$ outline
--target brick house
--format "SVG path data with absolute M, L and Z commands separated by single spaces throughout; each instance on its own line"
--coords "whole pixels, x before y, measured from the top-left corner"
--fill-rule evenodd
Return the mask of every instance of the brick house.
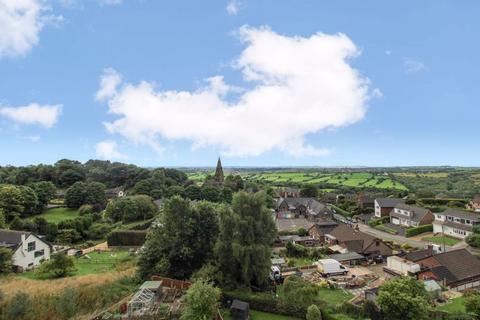
M 402 199 L 396 198 L 376 198 L 374 202 L 375 216 L 377 218 L 388 216 L 394 207 L 400 203 L 404 203 L 406 202 Z
M 404 227 L 419 227 L 417 226 L 432 224 L 434 217 L 433 213 L 428 209 L 423 208 L 416 206 L 408 205 L 403 203 L 399 203 L 391 210 L 390 215 L 390 223 Z

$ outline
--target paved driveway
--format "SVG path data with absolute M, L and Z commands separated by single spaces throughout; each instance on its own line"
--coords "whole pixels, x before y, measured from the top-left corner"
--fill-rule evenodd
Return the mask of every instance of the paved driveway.
M 298 230 L 300 228 L 305 228 L 307 231 L 313 224 L 314 223 L 308 221 L 304 218 L 298 218 L 296 219 L 276 219 L 276 224 L 278 231 L 294 230 Z

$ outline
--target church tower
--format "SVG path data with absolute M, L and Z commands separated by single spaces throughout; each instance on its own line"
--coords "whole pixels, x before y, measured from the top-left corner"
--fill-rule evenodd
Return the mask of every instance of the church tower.
M 221 162 L 220 157 L 218 159 L 216 168 L 214 178 L 215 183 L 219 185 L 223 185 L 224 181 L 224 175 L 222 166 Z

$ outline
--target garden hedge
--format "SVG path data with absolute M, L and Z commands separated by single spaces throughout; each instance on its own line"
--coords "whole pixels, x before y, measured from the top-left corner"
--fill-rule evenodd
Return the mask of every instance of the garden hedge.
M 412 227 L 407 229 L 406 232 L 406 237 L 410 237 L 423 233 L 428 232 L 432 232 L 433 230 L 433 225 L 431 224 L 427 225 L 423 225 L 418 227 Z
M 107 240 L 108 246 L 126 246 L 124 247 L 133 246 L 142 246 L 145 242 L 147 231 L 143 230 L 117 230 L 112 232 L 108 235 Z

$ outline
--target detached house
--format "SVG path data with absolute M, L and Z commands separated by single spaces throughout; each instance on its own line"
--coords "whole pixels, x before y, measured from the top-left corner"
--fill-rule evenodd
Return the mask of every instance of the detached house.
M 20 272 L 36 267 L 44 260 L 49 260 L 52 250 L 51 245 L 36 235 L 30 232 L 17 231 L 0 229 L 0 246 L 12 250 L 12 263 L 15 269 Z
M 316 220 L 328 217 L 330 217 L 332 214 L 331 210 L 325 205 L 312 198 L 280 198 L 276 204 L 276 210 L 278 218 L 297 218 L 302 217 L 306 218 L 310 220 Z
M 334 222 L 321 222 L 312 226 L 308 231 L 311 236 L 323 243 L 336 248 L 335 251 L 342 253 L 354 252 L 366 257 L 371 258 L 384 257 L 392 254 L 392 248 L 382 241 L 382 240 L 360 231 L 353 227 L 343 224 L 337 224 Z
M 402 203 L 406 202 L 402 199 L 396 198 L 376 198 L 374 202 L 375 216 L 376 218 L 380 218 L 385 216 L 389 216 L 390 213 L 395 206 L 401 203 Z
M 434 217 L 431 211 L 427 209 L 416 206 L 408 205 L 401 203 L 395 206 L 390 213 L 390 223 L 404 227 L 417 227 L 421 225 L 431 224 L 434 219 Z
M 448 209 L 441 213 L 435 213 L 435 219 L 433 222 L 433 233 L 440 233 L 457 238 L 464 239 L 473 232 L 473 226 L 479 224 L 480 224 L 480 214 L 473 213 L 450 209 Z
M 467 209 L 472 210 L 470 211 L 480 212 L 480 195 L 477 195 L 474 199 L 467 204 Z
M 442 253 L 425 256 L 414 261 L 421 266 L 421 270 L 417 274 L 418 279 L 423 280 L 435 280 L 455 291 L 462 291 L 466 289 L 480 287 L 480 261 L 465 249 L 459 249 Z
M 279 189 L 279 193 L 280 197 L 285 198 L 290 198 L 288 197 L 296 198 L 300 197 L 300 189 L 298 188 L 287 187 L 280 190 Z

